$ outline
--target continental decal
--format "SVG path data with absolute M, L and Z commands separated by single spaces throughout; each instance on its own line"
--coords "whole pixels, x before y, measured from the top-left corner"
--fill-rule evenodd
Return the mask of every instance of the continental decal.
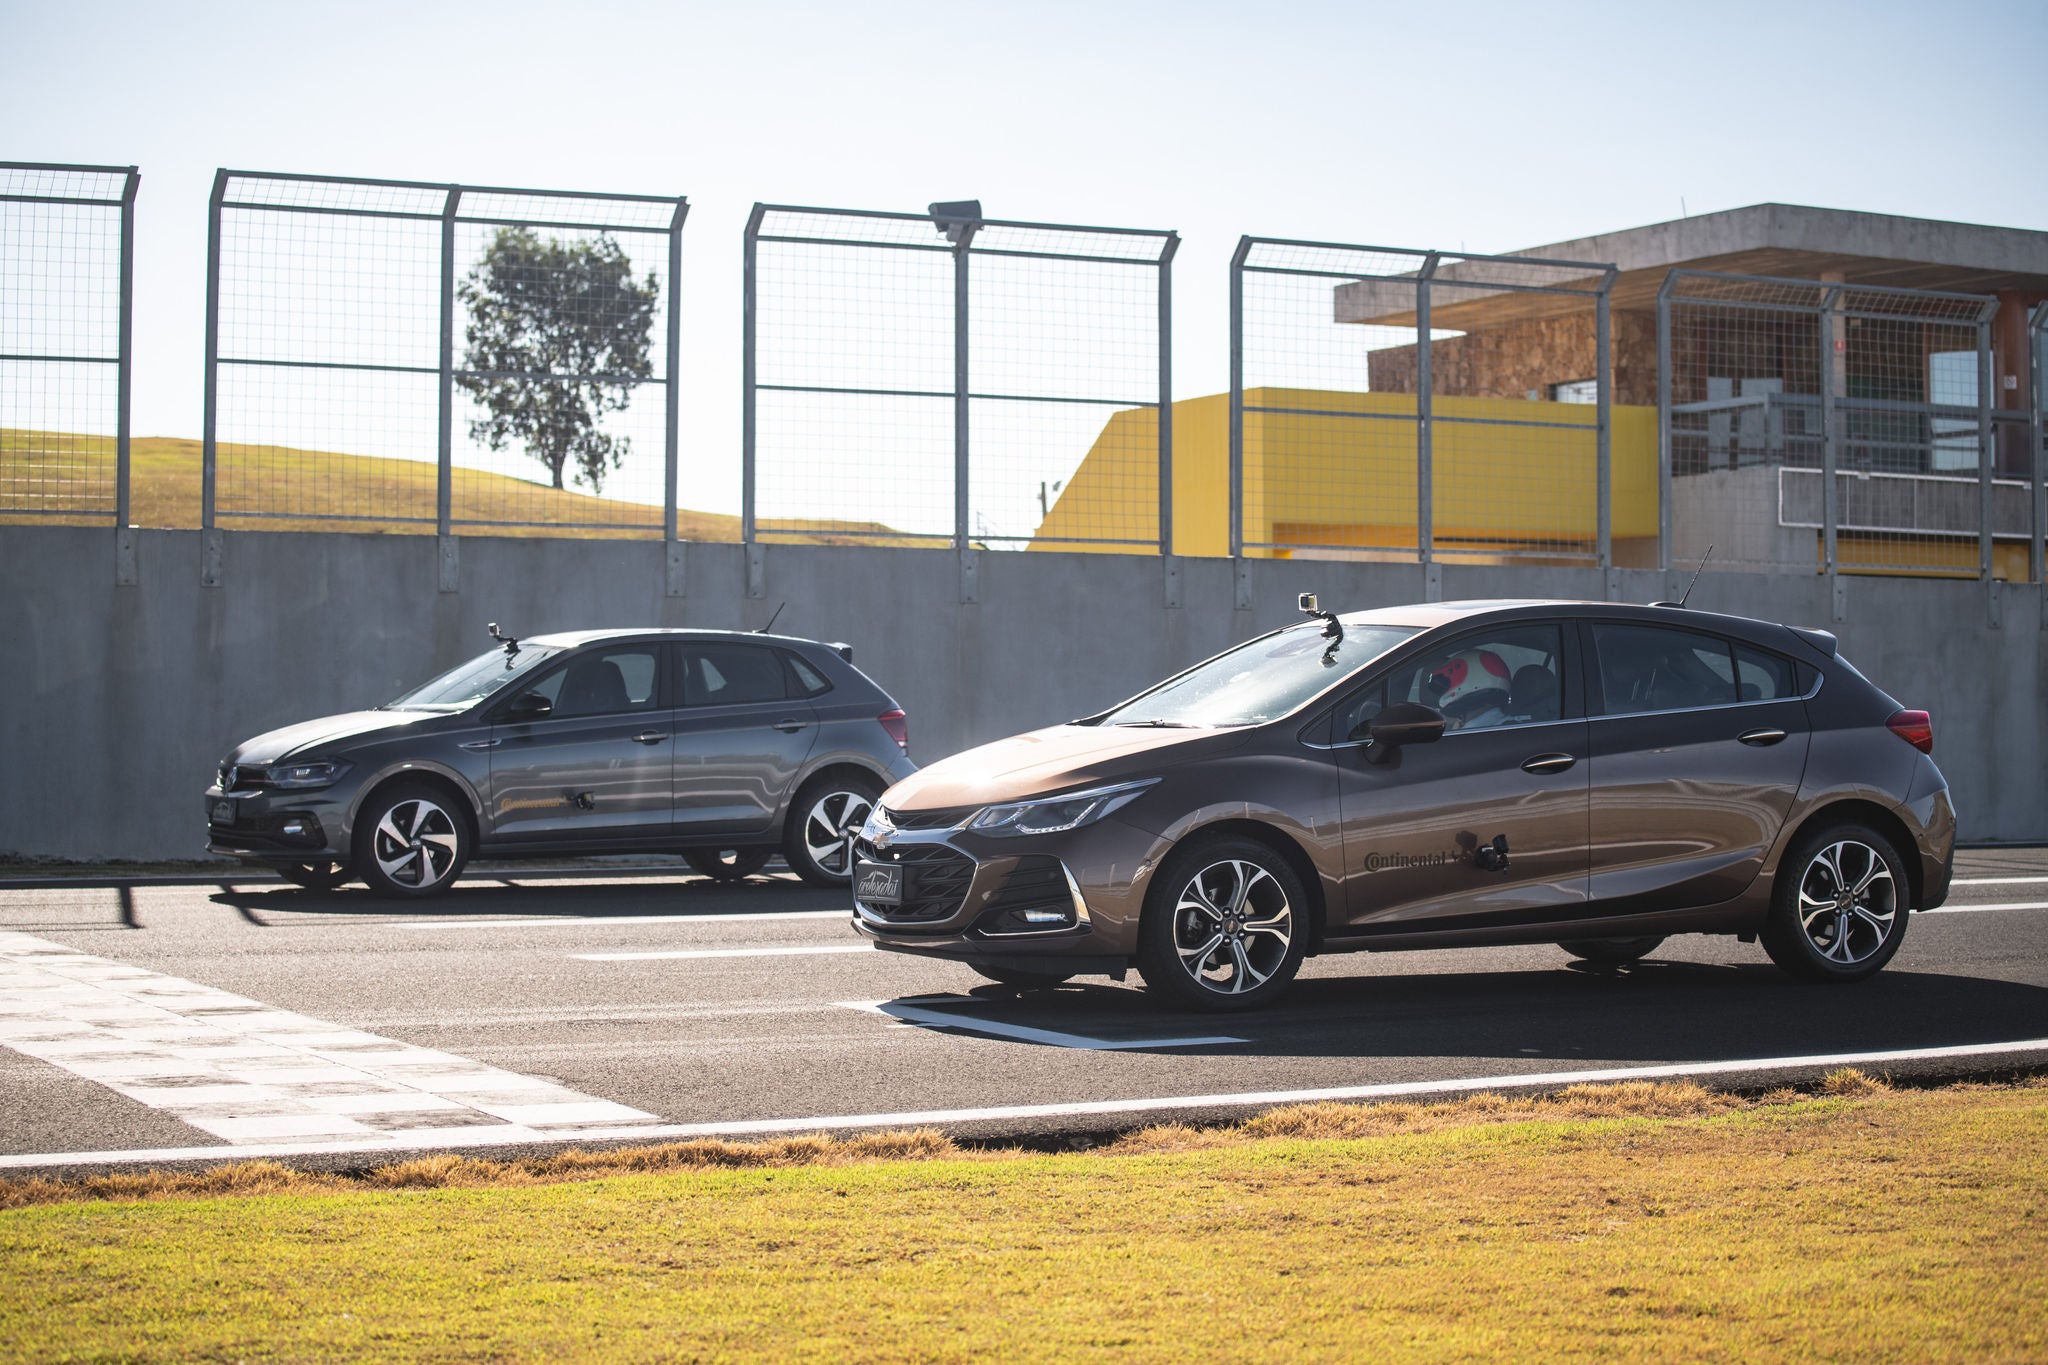
M 503 800 L 500 806 L 500 814 L 523 810 L 560 808 L 571 804 L 570 799 L 566 797 L 534 797 Z
M 1364 870 L 1370 872 L 1396 869 L 1442 867 L 1454 865 L 1458 860 L 1455 856 L 1440 852 L 1414 855 L 1375 852 L 1366 854 L 1363 861 Z

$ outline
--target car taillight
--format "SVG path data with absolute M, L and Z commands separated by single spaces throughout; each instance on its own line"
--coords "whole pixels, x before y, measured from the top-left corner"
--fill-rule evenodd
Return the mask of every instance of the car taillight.
M 879 722 L 906 755 L 908 751 L 908 727 L 906 713 L 900 709 L 894 709 L 882 714 L 877 718 Z
M 1933 749 L 1933 738 L 1930 713 L 1917 710 L 1902 710 L 1893 714 L 1886 723 L 1888 729 L 1924 753 L 1931 754 Z

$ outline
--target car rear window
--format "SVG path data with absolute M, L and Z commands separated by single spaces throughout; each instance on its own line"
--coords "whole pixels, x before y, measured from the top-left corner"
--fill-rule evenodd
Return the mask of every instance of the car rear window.
M 1730 644 L 1721 638 L 1686 630 L 1650 626 L 1595 624 L 1593 630 L 1599 681 L 1606 714 L 1627 714 L 1734 704 L 1739 698 Z
M 730 644 L 684 644 L 684 705 L 691 706 L 744 704 L 785 700 L 789 694 L 789 680 L 783 664 L 784 652 L 765 646 Z

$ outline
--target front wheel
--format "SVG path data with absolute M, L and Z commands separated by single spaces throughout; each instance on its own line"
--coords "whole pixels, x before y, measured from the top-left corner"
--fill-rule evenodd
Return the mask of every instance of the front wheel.
M 415 898 L 438 894 L 451 886 L 470 856 L 472 840 L 466 818 L 443 793 L 429 786 L 406 784 L 381 792 L 363 807 L 356 826 L 356 871 L 372 892 L 384 897 Z
M 1769 915 L 1759 936 L 1768 954 L 1779 967 L 1799 979 L 1818 982 L 1855 982 L 1875 974 L 1895 955 L 1904 937 L 1910 900 L 1903 861 L 1887 837 L 1863 825 L 1839 824 L 1803 835 L 1793 844 L 1779 870 Z
M 862 827 L 881 792 L 881 785 L 870 777 L 851 775 L 830 775 L 807 784 L 793 802 L 786 827 L 783 848 L 786 861 L 802 880 L 816 886 L 843 887 L 851 882 L 852 860 L 849 837 Z
M 694 871 L 714 881 L 731 882 L 741 880 L 760 870 L 768 861 L 774 850 L 766 847 L 725 849 L 699 848 L 686 849 L 683 853 L 685 860 Z
M 1155 877 L 1142 921 L 1137 964 L 1148 989 L 1183 1007 L 1218 1012 L 1248 1010 L 1268 1003 L 1286 991 L 1304 958 L 1309 924 L 1306 892 L 1289 864 L 1265 844 L 1245 838 L 1198 839 L 1171 854 Z
M 1664 936 L 1640 936 L 1634 937 L 1587 939 L 1564 941 L 1559 945 L 1572 956 L 1588 962 L 1605 965 L 1621 965 L 1641 960 L 1664 942 Z

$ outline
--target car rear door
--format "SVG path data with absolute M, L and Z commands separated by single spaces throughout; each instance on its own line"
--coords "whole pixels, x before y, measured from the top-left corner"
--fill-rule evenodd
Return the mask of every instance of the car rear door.
M 1753 882 L 1793 803 L 1803 775 L 1810 736 L 1802 683 L 1811 677 L 1787 657 L 1703 630 L 1674 625 L 1594 620 L 1582 624 L 1588 669 L 1591 751 L 1591 895 L 1600 913 L 1631 914 L 1714 904 L 1739 894 Z
M 1582 912 L 1587 882 L 1587 726 L 1577 703 L 1576 639 L 1564 621 L 1509 623 L 1465 634 L 1400 663 L 1339 706 L 1332 733 L 1339 774 L 1345 868 L 1345 927 L 1332 936 L 1448 930 L 1569 918 Z M 1446 734 L 1435 743 L 1403 747 L 1386 763 L 1369 762 L 1364 744 L 1350 737 L 1391 701 L 1437 702 L 1460 663 L 1499 684 L 1475 690 L 1466 684 L 1446 713 Z M 1497 837 L 1506 851 L 1504 866 L 1492 854 Z
M 775 646 L 737 641 L 685 641 L 674 644 L 682 701 L 675 714 L 674 778 L 676 793 L 675 830 L 681 836 L 760 834 L 772 840 L 774 819 L 816 741 L 819 728 L 815 711 L 792 681 L 782 651 Z
M 539 693 L 552 703 L 551 713 L 532 721 L 495 721 L 491 731 L 491 819 L 494 839 L 522 842 L 591 841 L 658 841 L 667 837 L 673 812 L 672 721 L 664 691 L 665 645 L 659 642 L 591 645 L 517 693 Z

